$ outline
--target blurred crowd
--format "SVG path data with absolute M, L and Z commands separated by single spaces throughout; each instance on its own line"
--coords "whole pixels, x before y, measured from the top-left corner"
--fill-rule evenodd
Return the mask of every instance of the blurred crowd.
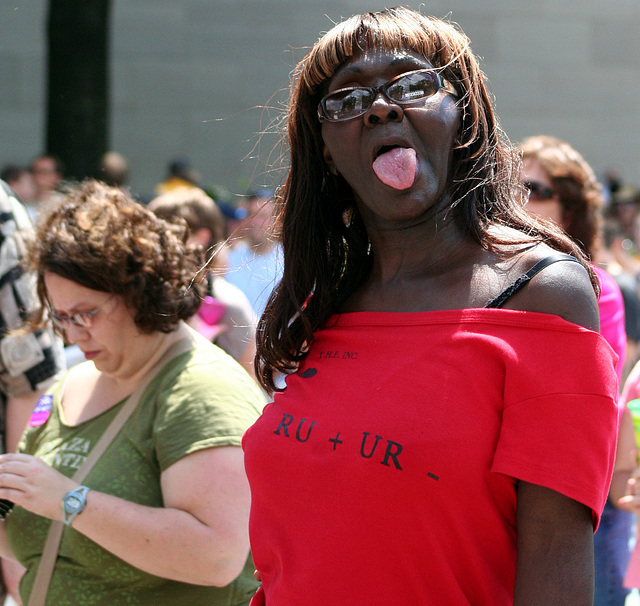
M 616 171 L 610 169 L 602 179 L 604 205 L 601 211 L 601 227 L 598 232 L 599 240 L 595 258 L 596 262 L 614 277 L 622 293 L 625 310 L 625 321 L 628 348 L 627 358 L 623 375 L 626 378 L 640 356 L 639 346 L 640 342 L 640 305 L 638 298 L 640 279 L 640 190 L 635 183 L 624 181 Z
M 123 155 L 113 150 L 103 155 L 94 177 L 108 185 L 125 190 L 137 201 L 168 221 L 185 221 L 190 231 L 190 243 L 201 247 L 207 252 L 208 293 L 198 313 L 192 320 L 192 325 L 235 358 L 253 375 L 253 359 L 255 351 L 255 328 L 270 293 L 281 273 L 281 253 L 274 230 L 274 203 L 272 190 L 260 187 L 234 196 L 222 187 L 207 183 L 186 157 L 170 158 L 152 193 L 131 191 L 129 163 Z M 66 174 L 64 163 L 55 156 L 43 154 L 34 158 L 30 165 L 7 164 L 0 172 L 0 178 L 10 186 L 25 206 L 34 224 L 73 182 Z M 76 348 L 68 346 L 65 350 L 68 365 L 73 365 L 84 358 Z

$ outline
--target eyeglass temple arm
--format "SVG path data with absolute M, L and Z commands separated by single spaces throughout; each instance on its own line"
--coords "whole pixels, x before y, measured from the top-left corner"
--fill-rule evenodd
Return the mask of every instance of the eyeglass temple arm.
M 459 94 L 455 86 L 445 78 L 441 76 L 440 77 L 443 88 L 448 92 L 452 94 L 454 97 L 459 98 Z

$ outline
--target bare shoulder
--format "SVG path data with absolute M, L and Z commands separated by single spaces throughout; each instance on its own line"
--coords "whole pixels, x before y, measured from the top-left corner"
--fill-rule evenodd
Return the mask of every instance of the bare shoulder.
M 599 331 L 599 314 L 597 300 L 588 271 L 582 264 L 567 260 L 552 263 L 543 269 L 523 288 L 507 302 L 504 307 L 557 315 L 568 321 L 595 331 Z M 527 263 L 529 268 L 537 262 L 555 251 L 543 250 L 547 247 L 540 247 L 526 255 L 522 263 Z

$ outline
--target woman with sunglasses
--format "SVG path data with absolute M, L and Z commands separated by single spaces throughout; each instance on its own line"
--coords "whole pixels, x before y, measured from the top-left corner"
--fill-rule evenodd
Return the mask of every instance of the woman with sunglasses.
M 521 177 L 529 193 L 524 208 L 536 217 L 550 220 L 563 228 L 589 258 L 594 261 L 593 268 L 597 275 L 600 285 L 598 304 L 600 319 L 600 332 L 618 356 L 617 373 L 620 387 L 622 386 L 627 346 L 624 299 L 615 279 L 594 262 L 598 260 L 601 243 L 601 213 L 604 202 L 602 189 L 593 171 L 581 154 L 568 143 L 552 136 L 540 135 L 526 138 L 519 146 L 523 159 Z M 621 405 L 618 446 L 610 494 L 605 505 L 600 526 L 594 538 L 595 554 L 595 595 L 594 606 L 623 606 L 629 590 L 622 585 L 630 555 L 629 542 L 632 536 L 633 515 L 619 508 L 618 500 L 625 496 L 627 479 L 636 466 L 635 439 L 630 409 Z
M 279 196 L 285 274 L 270 299 L 258 329 L 257 375 L 275 397 L 242 440 L 252 495 L 250 530 L 253 557 L 262 586 L 252 605 L 401 604 L 557 604 L 590 605 L 593 598 L 593 534 L 604 504 L 613 462 L 616 428 L 614 354 L 599 334 L 594 276 L 579 249 L 559 229 L 534 223 L 519 204 L 518 157 L 498 127 L 484 80 L 466 37 L 453 26 L 403 7 L 354 16 L 324 34 L 296 68 L 287 122 L 291 166 Z
M 2 555 L 17 558 L 27 569 L 19 587 L 24 605 L 29 601 L 51 519 L 64 521 L 65 527 L 47 594 L 47 604 L 125 604 L 184 605 L 247 604 L 256 587 L 248 544 L 249 491 L 239 442 L 244 431 L 257 416 L 263 404 L 262 393 L 239 364 L 184 323 L 197 309 L 203 294 L 195 278 L 202 263 L 201 249 L 186 248 L 187 227 L 168 224 L 117 189 L 90 180 L 68 193 L 42 222 L 29 255 L 42 308 L 30 325 L 34 330 L 48 314 L 67 341 L 78 344 L 87 360 L 75 367 L 38 402 L 17 453 L 0 456 L 0 497 L 16 503 L 1 530 Z M 153 375 L 130 417 L 80 485 L 71 478 L 136 388 Z M 190 347 L 167 361 L 159 362 L 172 345 L 186 340 Z

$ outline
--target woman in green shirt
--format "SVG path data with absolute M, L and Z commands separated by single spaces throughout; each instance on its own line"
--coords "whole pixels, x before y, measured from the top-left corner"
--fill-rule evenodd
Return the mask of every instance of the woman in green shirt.
M 30 326 L 35 330 L 47 313 L 68 341 L 79 346 L 86 358 L 40 400 L 21 442 L 20 453 L 0 456 L 0 496 L 17 504 L 0 529 L 1 555 L 16 558 L 27 568 L 19 590 L 26 605 L 33 586 L 50 520 L 63 520 L 66 524 L 47 598 L 47 604 L 245 605 L 256 590 L 247 537 L 249 495 L 240 446 L 242 434 L 258 415 L 263 404 L 262 392 L 235 361 L 185 325 L 201 301 L 200 287 L 194 284 L 201 257 L 185 247 L 186 230 L 163 222 L 119 190 L 90 180 L 68 194 L 42 223 L 29 259 L 37 274 L 42 313 Z M 79 487 L 71 478 L 119 409 L 171 345 L 185 337 L 192 339 L 193 348 L 166 363 L 144 392 L 133 414 Z M 63 514 L 64 497 L 75 506 Z

